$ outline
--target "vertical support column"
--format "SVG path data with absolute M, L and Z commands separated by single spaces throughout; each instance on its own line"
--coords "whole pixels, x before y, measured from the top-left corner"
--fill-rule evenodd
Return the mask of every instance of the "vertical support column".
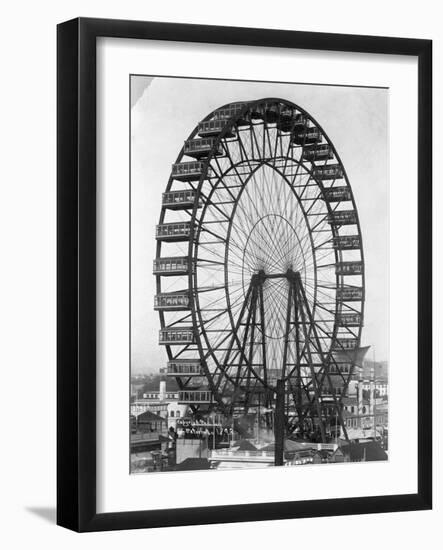
M 295 335 L 296 353 L 296 361 L 295 359 L 296 367 L 296 394 L 295 405 L 297 413 L 299 424 L 301 428 L 302 410 L 302 388 L 301 371 L 300 362 L 301 358 L 300 347 L 300 339 L 299 316 L 299 310 L 297 293 L 296 288 L 296 283 L 292 282 L 294 302 Z
M 284 412 L 285 406 L 285 384 L 284 380 L 277 380 L 276 393 L 275 418 L 274 421 L 275 445 L 275 460 L 274 462 L 275 466 L 279 466 L 283 465 L 284 446 L 285 424 Z
M 301 324 L 304 335 L 306 351 L 308 357 L 311 379 L 315 395 L 314 398 L 315 406 L 317 411 L 319 426 L 321 434 L 322 442 L 326 443 L 326 435 L 325 428 L 322 417 L 322 412 L 320 388 L 318 383 L 317 374 L 315 371 L 314 364 L 310 347 L 311 341 L 311 335 L 309 330 L 307 330 L 307 323 L 306 316 L 309 316 L 310 312 L 306 297 L 303 292 L 303 289 L 300 278 L 298 275 L 296 288 L 299 295 L 299 310 L 301 314 Z M 310 318 L 310 326 L 315 336 L 315 326 Z M 318 352 L 320 348 L 316 351 Z
M 291 319 L 292 297 L 293 286 L 294 285 L 290 284 L 288 292 L 287 310 L 286 317 L 286 323 L 284 343 L 283 357 L 282 374 L 283 379 L 286 375 L 287 365 L 289 340 L 291 328 Z
M 265 317 L 264 306 L 263 287 L 261 284 L 259 287 L 260 317 L 262 337 L 262 360 L 265 385 L 267 382 L 267 360 L 266 339 L 266 334 L 265 329 L 266 331 Z

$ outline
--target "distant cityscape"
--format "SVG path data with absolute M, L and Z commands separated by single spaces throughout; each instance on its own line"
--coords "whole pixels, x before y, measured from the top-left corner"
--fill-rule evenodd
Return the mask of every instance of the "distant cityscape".
M 216 414 L 211 415 L 205 420 L 195 418 L 189 405 L 180 401 L 180 391 L 176 379 L 165 375 L 165 369 L 159 369 L 157 373 L 136 374 L 131 377 L 130 425 L 131 431 L 131 473 L 162 471 L 264 467 L 274 465 L 275 444 L 273 433 L 266 433 L 264 416 L 267 411 L 250 411 L 247 437 L 240 437 L 235 428 L 236 419 L 227 420 Z M 284 465 L 301 465 L 353 461 L 387 460 L 388 454 L 388 414 L 389 398 L 388 363 L 365 360 L 363 366 L 350 382 L 347 395 L 342 398 L 343 414 L 349 442 L 342 438 L 338 430 L 332 430 L 327 444 L 317 441 L 304 441 L 296 436 L 284 440 Z

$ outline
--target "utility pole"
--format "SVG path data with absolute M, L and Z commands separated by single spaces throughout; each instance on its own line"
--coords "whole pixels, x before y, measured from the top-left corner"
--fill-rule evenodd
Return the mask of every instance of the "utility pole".
M 274 459 L 275 466 L 279 466 L 283 465 L 284 445 L 285 419 L 284 420 L 285 402 L 285 384 L 284 380 L 277 380 L 276 393 L 275 419 L 274 422 L 275 444 L 275 454 Z

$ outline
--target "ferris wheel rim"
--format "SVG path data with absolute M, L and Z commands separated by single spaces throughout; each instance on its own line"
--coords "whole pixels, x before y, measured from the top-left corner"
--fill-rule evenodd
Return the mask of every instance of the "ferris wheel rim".
M 335 148 L 334 144 L 324 130 L 310 114 L 302 108 L 294 103 L 282 99 L 274 98 L 264 98 L 246 104 L 242 112 L 232 119 L 220 133 L 215 142 L 213 148 L 206 161 L 206 166 L 210 166 L 210 160 L 214 157 L 213 153 L 216 147 L 232 127 L 236 124 L 236 120 L 240 119 L 244 115 L 255 106 L 268 102 L 278 102 L 291 107 L 306 115 L 312 123 L 320 129 L 322 136 L 331 148 L 336 159 L 343 171 L 344 175 L 344 181 L 351 194 L 351 203 L 357 218 L 357 228 L 358 234 L 361 239 L 361 232 L 360 223 L 353 193 L 344 165 Z M 189 241 L 189 250 L 188 255 L 189 259 L 195 260 L 195 255 L 191 254 L 194 241 L 194 224 L 196 217 L 196 205 L 194 207 L 191 220 L 192 224 L 191 231 L 192 236 Z M 191 299 L 194 303 L 196 292 L 198 296 L 198 290 L 194 290 L 194 277 L 198 267 L 195 267 L 195 272 L 190 271 L 188 278 Z M 197 186 L 197 196 L 200 195 L 202 186 L 205 180 L 205 174 L 202 174 Z M 194 311 L 200 311 L 198 307 L 192 308 L 193 326 L 199 326 L 194 317 Z M 364 293 L 364 269 L 362 275 L 363 298 L 361 302 L 362 306 L 361 310 L 363 315 Z M 188 139 L 192 139 L 198 132 L 198 124 L 191 133 Z M 219 107 L 204 118 L 203 120 L 209 120 L 217 110 L 223 107 Z M 183 147 L 177 158 L 178 163 L 185 155 Z M 163 312 L 160 312 L 161 323 L 162 327 L 166 326 Z M 360 250 L 363 266 L 364 264 L 363 245 L 362 240 Z M 171 175 L 166 190 L 170 190 L 173 180 Z M 160 278 L 158 275 L 157 280 L 157 290 L 160 291 Z M 324 189 L 321 181 L 315 181 L 320 189 Z M 162 245 L 159 241 L 157 248 L 159 257 Z M 160 222 L 164 220 L 165 209 L 163 207 Z M 359 329 L 358 339 L 360 340 L 361 334 L 361 325 Z M 336 255 L 342 254 L 340 250 L 337 250 Z M 168 355 L 172 356 L 168 345 Z M 207 377 L 210 383 L 211 376 Z M 315 165 L 311 161 L 311 167 Z M 338 286 L 338 274 L 336 285 Z M 203 325 L 200 318 L 200 326 Z M 334 334 L 337 333 L 334 326 Z M 225 107 L 231 105 L 229 102 Z M 327 207 L 329 210 L 329 203 Z

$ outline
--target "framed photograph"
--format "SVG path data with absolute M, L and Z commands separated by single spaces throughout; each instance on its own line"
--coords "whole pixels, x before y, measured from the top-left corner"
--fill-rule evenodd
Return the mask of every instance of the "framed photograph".
M 77 531 L 92 531 L 429 509 L 432 505 L 432 317 L 431 313 L 432 85 L 432 42 L 427 40 L 80 18 L 58 25 L 58 524 Z

